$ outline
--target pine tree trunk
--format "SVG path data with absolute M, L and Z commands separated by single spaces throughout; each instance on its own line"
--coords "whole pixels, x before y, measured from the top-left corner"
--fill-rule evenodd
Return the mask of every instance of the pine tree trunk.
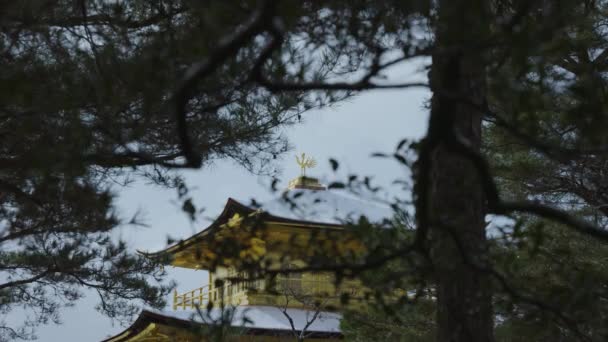
M 432 220 L 429 233 L 430 254 L 435 270 L 437 284 L 438 324 L 437 341 L 480 342 L 493 341 L 493 317 L 489 279 L 478 267 L 485 265 L 487 245 L 484 220 L 485 210 L 484 193 L 475 168 L 468 158 L 454 150 L 453 145 L 446 136 L 455 131 L 459 137 L 468 142 L 475 149 L 479 150 L 481 141 L 481 111 L 473 103 L 480 105 L 485 102 L 485 63 L 479 48 L 481 41 L 488 31 L 487 21 L 487 6 L 485 1 L 440 0 L 436 36 L 436 44 L 430 76 L 431 88 L 433 92 L 429 133 L 438 135 L 440 143 L 432 149 L 429 191 L 429 216 Z

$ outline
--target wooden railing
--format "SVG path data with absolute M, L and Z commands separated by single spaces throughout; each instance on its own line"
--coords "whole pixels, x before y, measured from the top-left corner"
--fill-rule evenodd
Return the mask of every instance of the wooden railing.
M 173 310 L 177 310 L 179 308 L 184 309 L 184 310 L 189 308 L 192 309 L 198 307 L 202 308 L 206 306 L 210 298 L 209 285 L 204 286 L 182 294 L 181 295 L 177 293 L 177 290 L 174 291 L 173 300 Z
M 317 296 L 334 297 L 339 297 L 345 293 L 355 298 L 360 296 L 360 287 L 355 285 L 343 284 L 338 291 L 332 282 L 327 280 L 305 279 L 294 277 L 285 277 L 279 276 L 275 282 L 275 286 L 272 291 L 267 289 L 268 283 L 263 280 L 257 280 L 233 282 L 228 282 L 222 286 L 210 288 L 209 284 L 185 293 L 179 294 L 175 290 L 173 297 L 173 309 L 194 309 L 198 307 L 205 308 L 209 302 L 222 302 L 230 304 L 239 304 L 232 301 L 247 291 L 251 290 L 273 294 L 301 294 Z
M 210 288 L 209 284 L 179 295 L 175 289 L 173 299 L 173 309 L 193 309 L 197 307 L 205 308 L 209 302 L 219 302 L 232 303 L 232 299 L 236 296 L 244 293 L 249 289 L 261 290 L 263 282 L 262 280 L 257 280 L 253 281 L 229 282 L 223 286 Z

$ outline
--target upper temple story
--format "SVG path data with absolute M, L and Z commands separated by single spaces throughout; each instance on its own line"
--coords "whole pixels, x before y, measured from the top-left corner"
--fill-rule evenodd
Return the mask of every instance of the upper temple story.
M 332 270 L 333 265 L 356 262 L 365 256 L 365 247 L 353 230 L 349 229 L 345 223 L 363 216 L 370 222 L 379 222 L 392 216 L 390 208 L 326 189 L 313 178 L 297 177 L 280 197 L 260 205 L 247 205 L 230 197 L 220 215 L 205 229 L 161 251 L 143 254 L 172 266 L 209 271 L 207 285 L 181 294 L 174 293 L 173 309 L 186 309 L 219 301 L 232 305 L 286 305 L 290 307 L 301 307 L 306 306 L 296 300 L 287 303 L 283 292 L 288 291 L 314 298 L 322 298 L 330 306 L 338 306 L 345 295 L 353 299 L 361 299 L 366 295 L 356 279 L 346 279 L 336 283 Z
M 393 212 L 391 208 L 349 196 L 344 193 L 328 190 L 314 178 L 302 176 L 290 182 L 288 188 L 280 197 L 260 205 L 229 198 L 219 216 L 205 229 L 163 250 L 151 253 L 140 252 L 166 265 L 197 270 L 207 270 L 206 279 L 201 279 L 201 287 L 173 294 L 172 310 L 162 311 L 144 310 L 133 324 L 123 332 L 106 340 L 114 342 L 151 340 L 158 341 L 186 341 L 201 340 L 201 336 L 193 335 L 193 330 L 215 326 L 214 320 L 224 315 L 224 308 L 233 308 L 234 316 L 227 324 L 240 332 L 234 341 L 282 341 L 292 338 L 292 331 L 307 330 L 307 341 L 339 341 L 343 339 L 340 326 L 343 309 L 358 310 L 374 299 L 355 274 L 345 274 L 343 265 L 360 263 L 367 255 L 367 247 L 357 230 L 350 223 L 366 222 L 373 228 L 384 226 L 379 223 L 392 218 Z M 211 323 L 201 317 L 213 318 Z

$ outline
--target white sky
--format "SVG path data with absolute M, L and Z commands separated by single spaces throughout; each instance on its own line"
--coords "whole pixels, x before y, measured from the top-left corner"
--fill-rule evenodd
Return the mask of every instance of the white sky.
M 392 153 L 397 143 L 404 138 L 420 138 L 426 130 L 428 111 L 423 107 L 431 94 L 426 90 L 387 90 L 369 92 L 333 108 L 309 112 L 304 115 L 304 122 L 285 131 L 295 149 L 276 163 L 282 171 L 280 185 L 284 187 L 288 180 L 299 175 L 299 168 L 295 162 L 295 154 L 304 152 L 315 157 L 319 165 L 307 173 L 325 180 L 334 179 L 328 160 L 334 158 L 340 161 L 340 169 L 344 174 L 351 173 L 373 175 L 377 181 L 387 184 L 395 178 L 400 177 L 403 171 L 396 162 L 388 159 L 369 158 L 372 152 L 385 152 Z M 207 221 L 192 224 L 176 203 L 176 192 L 172 190 L 163 190 L 155 186 L 138 183 L 122 191 L 118 200 L 118 206 L 122 215 L 127 217 L 142 208 L 148 228 L 126 227 L 116 232 L 135 249 L 155 251 L 166 247 L 167 237 L 186 238 L 207 226 Z M 274 196 L 269 190 L 270 178 L 252 175 L 230 161 L 219 161 L 210 168 L 186 173 L 187 184 L 191 187 L 195 205 L 206 208 L 205 216 L 213 217 L 219 213 L 228 198 L 266 200 Z M 92 294 L 61 313 L 63 324 L 38 327 L 39 341 L 98 341 L 125 329 L 93 309 L 98 299 Z M 167 267 L 170 277 L 178 282 L 178 292 L 184 292 L 204 285 L 207 279 L 207 272 Z M 397 74 L 410 73 L 412 68 L 402 68 Z

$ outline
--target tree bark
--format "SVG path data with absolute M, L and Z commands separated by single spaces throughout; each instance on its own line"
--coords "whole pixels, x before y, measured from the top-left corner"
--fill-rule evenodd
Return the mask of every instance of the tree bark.
M 438 9 L 436 41 L 430 77 L 432 96 L 428 139 L 436 140 L 430 151 L 430 175 L 428 187 L 429 249 L 437 283 L 437 306 L 438 341 L 479 342 L 493 341 L 493 316 L 490 284 L 487 274 L 481 271 L 487 264 L 487 243 L 485 233 L 485 200 L 484 191 L 474 165 L 467 157 L 454 148 L 454 138 L 464 141 L 472 148 L 479 151 L 481 142 L 481 108 L 485 101 L 486 91 L 484 54 L 481 47 L 488 32 L 488 9 L 486 1 L 440 0 Z

